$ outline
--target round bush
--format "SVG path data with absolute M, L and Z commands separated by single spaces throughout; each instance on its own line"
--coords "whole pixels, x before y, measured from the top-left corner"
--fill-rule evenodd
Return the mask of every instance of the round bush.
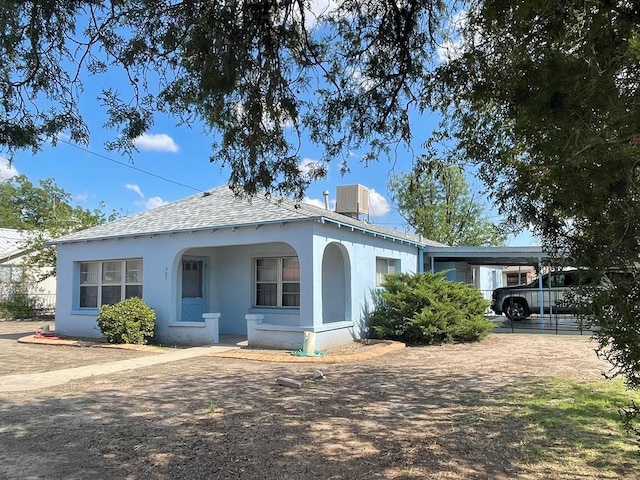
M 108 342 L 119 344 L 125 343 L 134 344 L 147 344 L 154 334 L 156 316 L 154 310 L 149 307 L 141 298 L 133 297 L 112 305 L 103 305 L 100 310 L 97 322 L 100 330 Z
M 392 339 L 415 344 L 433 344 L 483 340 L 495 326 L 483 316 L 490 303 L 483 298 L 480 292 L 472 287 L 461 283 L 448 281 L 444 278 L 445 272 L 434 274 L 429 273 L 415 274 L 398 274 L 386 275 L 383 284 L 384 290 L 374 293 L 375 309 L 370 318 L 374 334 L 378 338 Z

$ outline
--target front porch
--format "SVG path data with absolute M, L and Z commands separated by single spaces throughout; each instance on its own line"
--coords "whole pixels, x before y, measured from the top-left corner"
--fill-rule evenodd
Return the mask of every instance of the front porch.
M 187 248 L 178 252 L 173 263 L 173 285 L 176 307 L 174 320 L 158 324 L 158 338 L 162 342 L 190 345 L 218 344 L 224 336 L 242 336 L 251 347 L 299 350 L 303 347 L 305 332 L 313 332 L 319 349 L 350 342 L 359 337 L 352 318 L 351 277 L 349 255 L 345 248 L 334 242 L 324 242 L 315 249 L 308 243 L 296 243 L 293 237 L 290 243 L 279 242 Z

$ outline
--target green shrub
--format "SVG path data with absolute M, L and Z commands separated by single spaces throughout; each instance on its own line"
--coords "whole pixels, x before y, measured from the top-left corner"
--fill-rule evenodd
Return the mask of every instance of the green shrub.
M 35 318 L 37 311 L 37 298 L 28 294 L 25 288 L 22 285 L 18 284 L 12 286 L 10 290 L 6 292 L 2 292 L 0 303 L 0 318 L 12 320 L 31 318 Z
M 31 318 L 36 317 L 36 308 L 35 301 L 30 297 L 22 295 L 13 295 L 8 299 L 0 301 L 0 318 L 10 319 L 11 320 Z
M 115 343 L 146 344 L 154 336 L 155 320 L 155 312 L 142 299 L 135 297 L 131 297 L 113 305 L 103 305 L 100 309 L 99 315 L 97 321 L 100 330 L 109 343 Z
M 495 326 L 483 316 L 490 303 L 483 298 L 480 292 L 472 287 L 461 283 L 450 282 L 444 278 L 445 272 L 435 274 L 428 273 L 418 274 L 398 274 L 386 275 L 383 284 L 384 290 L 374 293 L 375 309 L 370 318 L 374 335 L 379 338 L 393 339 L 416 344 L 434 344 L 456 342 L 478 341 L 484 339 Z

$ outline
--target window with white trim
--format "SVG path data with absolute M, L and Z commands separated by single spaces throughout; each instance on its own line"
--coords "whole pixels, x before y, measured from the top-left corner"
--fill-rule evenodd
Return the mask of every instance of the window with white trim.
M 0 283 L 9 284 L 15 284 L 23 282 L 24 278 L 24 267 L 21 265 L 13 265 L 10 264 L 6 265 L 0 265 Z
M 381 287 L 384 280 L 384 276 L 388 274 L 394 274 L 400 272 L 400 261 L 396 259 L 388 258 L 384 258 L 376 257 L 376 287 Z
M 79 266 L 80 271 L 79 292 L 79 308 L 97 308 L 103 305 L 116 303 L 126 298 L 137 297 L 142 298 L 143 283 L 142 272 L 142 259 L 129 259 L 125 260 L 114 260 L 99 262 L 82 262 Z
M 271 258 L 259 258 L 255 259 L 255 273 L 256 285 L 255 306 L 280 307 L 300 307 L 300 284 L 299 261 L 297 257 L 273 257 Z

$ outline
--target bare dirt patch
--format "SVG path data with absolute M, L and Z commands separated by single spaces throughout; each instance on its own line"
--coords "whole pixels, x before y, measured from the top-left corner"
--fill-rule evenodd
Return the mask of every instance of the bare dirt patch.
M 54 325 L 50 322 L 39 322 L 27 321 L 23 322 L 7 321 L 0 321 L 0 357 L 2 361 L 0 369 L 0 375 L 8 375 L 22 373 L 29 373 L 44 372 L 105 362 L 121 360 L 152 354 L 152 352 L 146 352 L 115 349 L 93 348 L 91 343 L 86 343 L 85 347 L 58 345 L 34 345 L 17 343 L 17 339 L 34 334 L 37 328 L 46 325 Z
M 519 416 L 510 395 L 525 388 L 544 386 L 549 379 L 560 378 L 579 383 L 603 381 L 601 374 L 608 366 L 597 359 L 588 337 L 568 336 L 502 334 L 492 335 L 483 343 L 409 348 L 361 362 L 323 365 L 324 380 L 312 379 L 313 364 L 275 363 L 215 357 L 201 357 L 112 375 L 93 377 L 42 390 L 0 394 L 0 479 L 57 478 L 192 479 L 198 478 L 287 480 L 314 479 L 574 479 L 637 478 L 638 460 L 594 454 L 591 459 L 577 459 L 571 438 L 541 438 L 534 444 L 523 444 L 524 433 L 531 428 L 526 417 Z M 296 389 L 276 385 L 279 375 L 304 381 L 302 388 Z M 0 355 L 3 364 L 11 360 L 11 351 L 3 348 Z M 538 451 L 553 453 L 560 457 L 530 456 Z M 121 351 L 134 356 L 140 352 Z

